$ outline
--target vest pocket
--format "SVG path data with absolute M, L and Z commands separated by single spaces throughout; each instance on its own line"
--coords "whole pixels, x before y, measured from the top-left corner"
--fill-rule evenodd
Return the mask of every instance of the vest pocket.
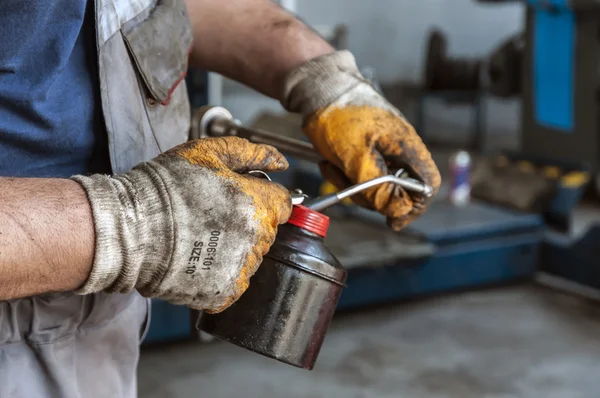
M 168 105 L 175 90 L 184 78 L 187 71 L 188 56 L 192 46 L 193 38 L 186 7 L 183 0 L 164 0 L 123 25 L 121 30 L 127 47 L 151 98 L 163 105 Z
M 190 107 L 184 80 L 188 67 L 188 60 L 193 41 L 193 34 L 184 0 L 162 0 L 122 26 L 121 33 L 139 78 L 144 100 L 144 107 L 160 150 L 165 151 L 186 141 L 189 133 Z

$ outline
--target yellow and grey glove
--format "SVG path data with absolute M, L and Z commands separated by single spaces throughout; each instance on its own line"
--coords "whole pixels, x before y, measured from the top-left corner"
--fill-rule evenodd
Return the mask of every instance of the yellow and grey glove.
M 256 271 L 275 239 L 278 225 L 286 222 L 291 212 L 291 200 L 289 192 L 280 185 L 241 173 L 251 170 L 282 171 L 289 167 L 286 159 L 273 147 L 253 144 L 240 137 L 198 139 L 177 147 L 148 162 L 141 164 L 126 174 L 115 176 L 94 175 L 72 177 L 86 189 L 92 207 L 96 236 L 95 258 L 91 275 L 77 293 L 84 294 L 102 291 L 123 293 L 136 289 L 146 297 L 155 297 L 209 312 L 220 312 L 235 302 L 248 287 L 250 278 Z
M 294 69 L 286 76 L 284 88 L 281 98 L 282 105 L 288 110 L 301 113 L 304 118 L 304 130 L 315 147 L 328 160 L 320 165 L 323 176 L 339 189 L 384 175 L 390 174 L 390 169 L 404 168 L 414 177 L 431 186 L 436 194 L 440 184 L 440 174 L 427 149 L 411 125 L 396 108 L 374 89 L 358 70 L 353 55 L 347 51 L 338 51 L 312 60 Z M 430 200 L 422 195 L 406 191 L 392 184 L 385 184 L 367 190 L 353 198 L 355 202 L 368 208 L 377 210 L 388 218 L 388 224 L 396 230 L 401 229 L 416 217 L 424 212 Z

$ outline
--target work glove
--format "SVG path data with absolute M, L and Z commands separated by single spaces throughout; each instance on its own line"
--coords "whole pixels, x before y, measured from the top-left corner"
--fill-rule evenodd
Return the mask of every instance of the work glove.
M 170 302 L 213 313 L 220 312 L 235 302 L 248 287 L 250 278 L 256 271 L 276 237 L 278 225 L 286 222 L 291 213 L 291 200 L 289 192 L 282 186 L 244 173 L 253 170 L 269 172 L 282 171 L 289 167 L 286 160 L 274 147 L 253 144 L 238 137 L 200 139 L 178 146 L 150 161 L 139 165 L 126 174 L 115 176 L 96 175 L 72 177 L 83 186 L 91 203 L 96 235 L 95 259 L 89 279 L 78 291 L 81 295 L 100 291 L 124 293 L 137 289 L 144 296 L 164 299 Z
M 411 176 L 431 186 L 435 195 L 440 185 L 440 174 L 429 152 L 411 125 L 396 108 L 377 92 L 361 74 L 351 53 L 347 51 L 338 51 L 312 60 L 294 69 L 286 76 L 281 101 L 282 105 L 288 110 L 301 113 L 304 120 L 303 129 L 315 147 L 326 160 L 319 165 L 324 177 L 339 189 L 370 180 L 380 176 L 387 175 L 401 168 L 408 172 Z M 355 202 L 367 208 L 376 210 L 387 217 L 389 225 L 396 230 L 400 230 L 416 217 L 424 212 L 430 200 L 421 194 L 406 191 L 398 186 L 388 183 L 369 189 L 353 197 Z

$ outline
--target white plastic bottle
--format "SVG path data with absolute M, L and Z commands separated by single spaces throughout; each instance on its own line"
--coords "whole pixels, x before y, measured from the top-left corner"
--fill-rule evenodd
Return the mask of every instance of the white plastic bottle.
M 471 157 L 467 151 L 459 151 L 451 156 L 449 163 L 451 176 L 449 194 L 449 201 L 456 206 L 465 206 L 469 204 L 471 199 L 471 184 L 470 180 L 471 164 Z

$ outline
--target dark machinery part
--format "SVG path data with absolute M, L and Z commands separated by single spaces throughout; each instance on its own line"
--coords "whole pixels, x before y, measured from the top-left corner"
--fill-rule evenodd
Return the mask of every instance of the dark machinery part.
M 519 33 L 502 42 L 488 57 L 477 59 L 450 57 L 447 53 L 447 38 L 441 31 L 436 30 L 431 33 L 428 44 L 425 74 L 425 91 L 453 91 L 472 92 L 487 91 L 493 95 L 506 98 L 518 95 L 522 92 L 522 71 L 523 53 L 525 45 L 523 35 Z
M 488 88 L 489 92 L 496 96 L 506 98 L 521 95 L 522 91 L 523 77 L 523 55 L 525 44 L 523 33 L 519 33 L 506 40 L 493 51 L 488 60 L 487 70 Z
M 430 35 L 428 42 L 427 57 L 425 64 L 425 89 L 429 91 L 470 91 L 475 92 L 480 90 L 480 78 L 482 63 L 481 59 L 455 58 L 449 57 L 447 53 L 447 40 L 444 34 L 438 30 L 434 30 Z
M 599 110 L 600 98 L 598 66 L 600 62 L 600 5 L 597 1 L 594 10 L 581 8 L 592 2 L 574 1 L 560 10 L 550 13 L 536 6 L 527 6 L 524 61 L 524 82 L 521 145 L 522 151 L 533 156 L 571 162 L 585 163 L 596 170 L 600 169 L 600 125 Z

